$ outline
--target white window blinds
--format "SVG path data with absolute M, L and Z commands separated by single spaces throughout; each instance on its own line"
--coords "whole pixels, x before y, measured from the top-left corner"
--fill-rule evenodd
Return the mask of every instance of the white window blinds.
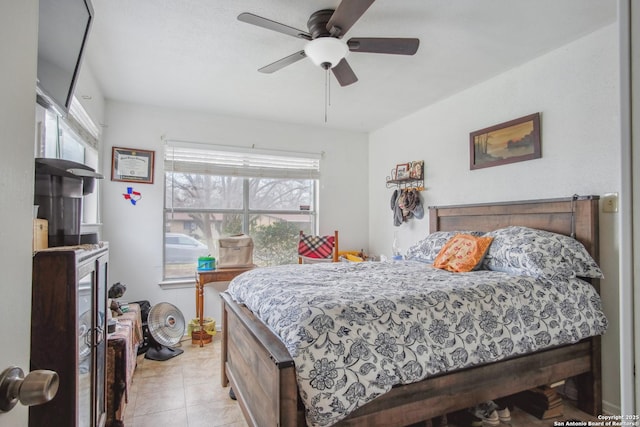
M 199 143 L 192 143 L 181 141 L 173 141 L 167 140 L 165 148 L 165 172 L 172 172 L 233 176 L 271 178 L 306 179 L 318 179 L 320 175 L 320 165 L 321 153 L 310 153 L 270 150 Z

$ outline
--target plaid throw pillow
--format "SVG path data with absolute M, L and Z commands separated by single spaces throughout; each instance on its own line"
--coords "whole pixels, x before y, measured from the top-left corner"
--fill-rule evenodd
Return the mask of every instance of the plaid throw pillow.
M 299 255 L 311 258 L 330 258 L 333 252 L 335 236 L 324 236 L 306 235 L 302 234 L 300 238 L 298 250 Z

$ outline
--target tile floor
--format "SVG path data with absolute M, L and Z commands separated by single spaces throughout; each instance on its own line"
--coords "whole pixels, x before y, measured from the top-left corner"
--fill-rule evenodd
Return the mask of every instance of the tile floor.
M 213 343 L 200 347 L 191 343 L 191 339 L 187 339 L 182 342 L 183 354 L 166 361 L 154 361 L 145 359 L 142 355 L 138 356 L 138 365 L 134 374 L 129 400 L 125 413 L 125 427 L 162 427 L 166 426 L 179 427 L 247 427 L 237 402 L 228 397 L 229 388 L 222 388 L 220 384 L 220 334 L 214 337 Z
M 229 388 L 222 388 L 220 384 L 220 333 L 214 337 L 213 342 L 202 347 L 192 344 L 190 339 L 185 339 L 182 343 L 183 354 L 164 362 L 148 360 L 138 355 L 138 364 L 134 376 L 125 415 L 125 427 L 247 427 L 238 404 L 228 397 Z M 501 427 L 509 426 L 514 427 L 553 426 L 555 420 L 540 420 L 515 407 L 512 416 L 512 420 L 509 424 L 501 423 Z M 566 404 L 564 417 L 559 420 L 576 419 L 586 421 L 595 419 Z M 456 427 L 453 423 L 449 423 L 449 427 Z

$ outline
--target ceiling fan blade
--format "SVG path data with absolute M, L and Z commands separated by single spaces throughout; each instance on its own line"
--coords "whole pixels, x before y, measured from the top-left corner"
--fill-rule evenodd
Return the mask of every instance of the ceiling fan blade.
M 350 52 L 382 53 L 387 54 L 413 55 L 417 52 L 419 45 L 419 39 L 413 38 L 352 38 L 347 42 Z
M 357 77 L 344 57 L 336 66 L 332 68 L 332 72 L 341 86 L 346 86 L 354 83 L 358 81 Z
M 245 12 L 238 15 L 237 19 L 240 21 L 265 28 L 271 30 L 302 39 L 311 40 L 311 35 L 306 31 L 300 30 L 272 20 L 250 13 Z
M 342 37 L 347 32 L 372 4 L 376 0 L 342 0 L 326 25 L 327 30 L 333 37 Z
M 306 57 L 304 50 L 295 53 L 272 63 L 257 70 L 263 73 L 270 74 L 296 62 Z

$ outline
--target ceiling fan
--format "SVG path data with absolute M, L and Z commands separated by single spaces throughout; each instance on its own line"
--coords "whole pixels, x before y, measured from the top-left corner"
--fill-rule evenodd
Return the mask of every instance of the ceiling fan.
M 356 37 L 349 39 L 346 43 L 341 39 L 372 4 L 376 0 L 343 0 L 336 9 L 325 9 L 314 12 L 307 22 L 308 32 L 250 13 L 242 13 L 238 16 L 238 20 L 295 37 L 307 40 L 304 49 L 265 66 L 257 70 L 263 73 L 272 73 L 279 70 L 304 58 L 308 57 L 317 65 L 326 70 L 331 70 L 341 86 L 345 86 L 355 83 L 358 79 L 345 58 L 349 52 L 376 53 L 408 55 L 412 55 L 416 53 L 419 46 L 419 38 L 362 38 Z

